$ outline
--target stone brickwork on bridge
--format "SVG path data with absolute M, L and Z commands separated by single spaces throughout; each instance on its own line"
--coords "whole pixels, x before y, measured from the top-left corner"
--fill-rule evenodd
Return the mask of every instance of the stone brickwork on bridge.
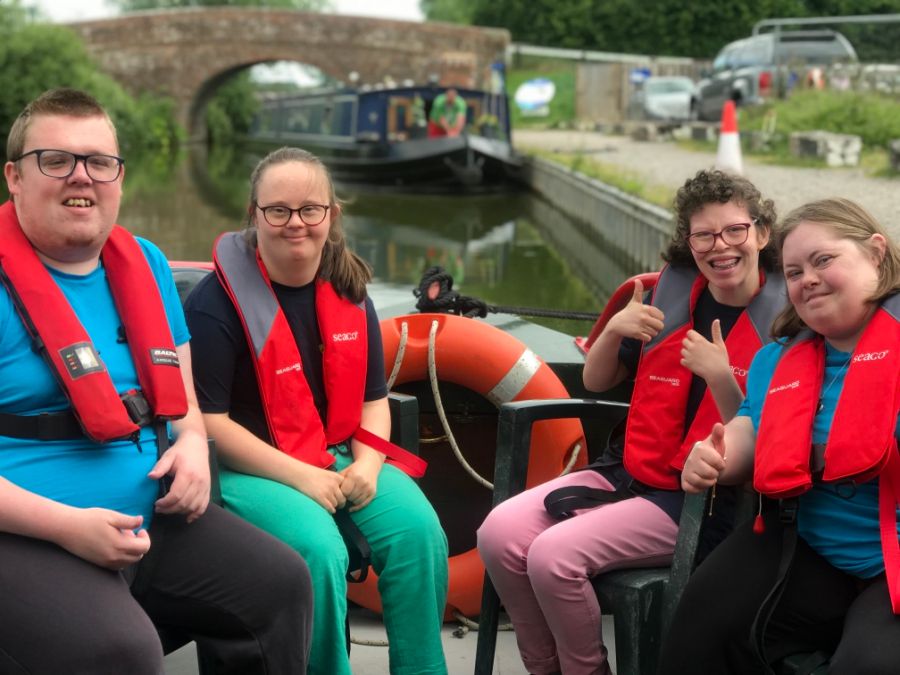
M 350 72 L 358 72 L 360 84 L 378 82 L 388 75 L 398 82 L 408 78 L 420 84 L 436 74 L 444 85 L 483 86 L 489 64 L 503 58 L 510 36 L 506 30 L 428 22 L 422 23 L 285 10 L 220 7 L 139 12 L 109 19 L 71 23 L 67 26 L 81 36 L 88 50 L 100 67 L 133 93 L 149 91 L 172 97 L 177 102 L 179 119 L 194 137 L 203 133 L 202 114 L 210 97 L 218 86 L 241 69 L 265 62 L 294 61 L 314 66 L 335 79 L 346 81 Z

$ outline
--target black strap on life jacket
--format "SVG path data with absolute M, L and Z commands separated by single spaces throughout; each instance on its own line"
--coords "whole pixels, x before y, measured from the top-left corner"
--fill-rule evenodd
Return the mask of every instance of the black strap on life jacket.
M 24 439 L 47 441 L 74 440 L 85 439 L 85 434 L 75 415 L 71 409 L 61 411 L 40 413 L 35 415 L 20 415 L 0 413 L 0 436 Z M 148 426 L 154 423 L 153 414 L 148 402 L 140 390 L 131 390 L 119 395 L 131 420 L 140 427 Z
M 156 527 L 153 533 L 153 544 L 147 554 L 139 561 L 131 566 L 131 568 L 126 574 L 133 595 L 140 597 L 149 590 L 157 564 L 164 550 L 165 534 L 165 527 Z M 170 448 L 167 423 L 163 420 L 158 420 L 153 423 L 156 436 L 157 460 Z M 158 481 L 158 498 L 164 497 L 170 489 L 172 478 L 164 474 Z M 175 516 L 171 515 L 155 514 L 153 518 L 170 518 Z
M 347 508 L 342 508 L 335 511 L 334 518 L 351 554 L 351 566 L 355 570 L 348 570 L 346 576 L 348 583 L 361 583 L 366 580 L 371 562 L 371 548 L 365 536 L 357 525 L 352 519 Z
M 0 436 L 22 439 L 31 439 L 45 441 L 84 439 L 84 433 L 75 416 L 69 409 L 57 412 L 45 412 L 34 415 L 19 415 L 0 413 Z
M 605 504 L 614 503 L 637 496 L 643 491 L 643 486 L 636 481 L 632 481 L 627 487 L 618 487 L 613 491 L 604 490 L 585 486 L 569 486 L 556 489 L 546 495 L 544 501 L 545 510 L 553 517 L 560 520 L 573 516 L 576 510 L 592 508 Z
M 793 562 L 798 538 L 797 527 L 797 516 L 799 505 L 799 498 L 782 499 L 779 504 L 779 519 L 783 526 L 782 535 L 782 548 L 774 585 L 764 599 L 754 619 L 751 629 L 750 635 L 752 647 L 763 668 L 766 675 L 775 675 L 774 671 L 765 656 L 765 634 L 768 623 L 783 594 L 788 576 Z

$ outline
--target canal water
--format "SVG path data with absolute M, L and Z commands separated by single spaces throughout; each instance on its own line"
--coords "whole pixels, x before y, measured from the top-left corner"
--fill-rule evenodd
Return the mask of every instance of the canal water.
M 524 191 L 470 196 L 407 194 L 338 185 L 338 196 L 344 203 L 344 225 L 352 248 L 372 265 L 376 279 L 415 288 L 427 267 L 440 264 L 454 277 L 454 289 L 494 305 L 519 306 L 598 313 L 607 297 L 625 277 L 636 272 L 631 263 L 608 258 L 603 242 L 539 198 Z M 260 156 L 238 151 L 209 153 L 194 151 L 177 163 L 129 158 L 120 222 L 135 233 L 147 237 L 159 245 L 170 259 L 209 260 L 213 241 L 220 232 L 241 228 L 247 202 L 249 173 Z M 590 330 L 591 322 L 542 318 L 538 322 L 571 335 L 584 335 Z

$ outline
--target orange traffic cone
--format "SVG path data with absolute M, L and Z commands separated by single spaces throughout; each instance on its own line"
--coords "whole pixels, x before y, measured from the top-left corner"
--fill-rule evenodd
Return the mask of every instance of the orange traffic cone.
M 734 101 L 728 99 L 723 106 L 719 139 L 715 168 L 737 174 L 743 174 L 742 158 L 739 135 L 736 118 L 736 111 Z

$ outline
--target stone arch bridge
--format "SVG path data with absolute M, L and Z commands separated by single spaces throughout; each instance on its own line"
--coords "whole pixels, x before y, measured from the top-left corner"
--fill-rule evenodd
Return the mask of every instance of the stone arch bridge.
M 489 64 L 503 58 L 511 36 L 505 30 L 437 23 L 423 23 L 273 9 L 221 7 L 162 10 L 135 13 L 109 19 L 69 23 L 68 27 L 78 33 L 97 64 L 132 93 L 152 91 L 175 99 L 179 118 L 193 139 L 205 135 L 203 111 L 215 88 L 240 70 L 265 62 L 294 61 L 315 66 L 327 75 L 344 82 L 354 70 L 362 83 L 380 82 L 387 75 L 397 81 L 411 79 L 421 84 L 434 74 L 446 85 L 482 87 Z

